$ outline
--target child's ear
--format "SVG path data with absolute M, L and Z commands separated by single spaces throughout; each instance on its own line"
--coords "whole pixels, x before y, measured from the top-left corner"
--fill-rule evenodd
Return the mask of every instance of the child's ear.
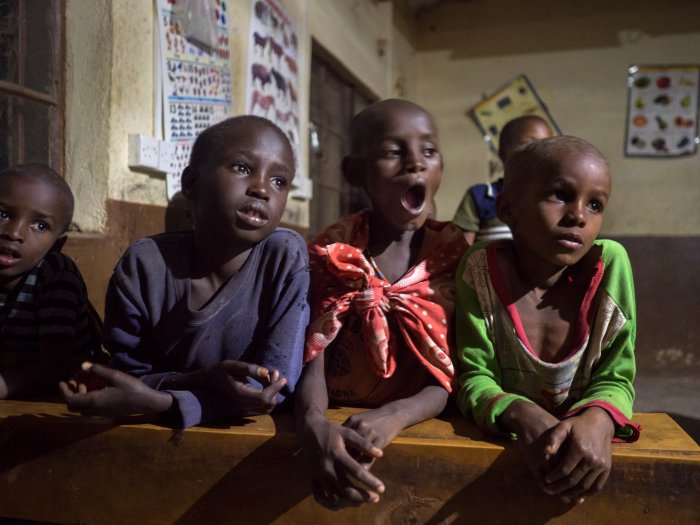
M 346 181 L 353 187 L 361 187 L 362 175 L 362 168 L 361 170 L 362 163 L 359 159 L 347 156 L 343 158 L 341 166 L 343 175 Z
M 499 193 L 496 198 L 496 210 L 498 219 L 509 226 L 512 216 L 512 209 L 510 201 L 507 194 Z
M 66 234 L 64 234 L 58 238 L 54 243 L 49 251 L 61 252 L 61 251 L 65 244 L 68 238 Z
M 196 190 L 196 173 L 195 168 L 189 165 L 184 168 L 181 177 L 181 181 L 182 193 L 185 198 L 189 200 L 195 199 L 197 195 Z

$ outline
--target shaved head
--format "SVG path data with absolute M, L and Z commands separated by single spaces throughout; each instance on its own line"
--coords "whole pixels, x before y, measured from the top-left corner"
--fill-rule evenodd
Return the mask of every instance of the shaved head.
M 417 113 L 428 116 L 432 123 L 432 118 L 423 108 L 416 104 L 406 100 L 398 99 L 387 99 L 371 104 L 356 115 L 352 120 L 350 128 L 350 156 L 355 157 L 364 157 L 367 153 L 367 149 L 373 145 L 378 134 L 380 134 L 388 115 L 395 112 L 412 113 Z
M 515 150 L 508 158 L 505 165 L 505 175 L 503 193 L 513 193 L 521 191 L 528 182 L 541 173 L 557 167 L 567 155 L 574 154 L 582 156 L 589 156 L 598 160 L 608 166 L 607 161 L 603 155 L 595 146 L 580 138 L 569 136 L 559 136 L 528 143 Z

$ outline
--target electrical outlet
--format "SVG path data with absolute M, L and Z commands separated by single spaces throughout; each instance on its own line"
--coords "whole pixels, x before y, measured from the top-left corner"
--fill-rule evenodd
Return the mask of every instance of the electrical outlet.
M 128 141 L 128 152 L 129 156 L 128 165 L 133 169 L 151 171 L 160 171 L 159 167 L 160 159 L 159 146 L 160 140 L 156 138 L 141 134 L 129 134 Z
M 158 170 L 167 173 L 173 173 L 177 172 L 177 161 L 176 157 L 177 151 L 177 146 L 175 143 L 164 141 L 159 141 L 159 155 Z

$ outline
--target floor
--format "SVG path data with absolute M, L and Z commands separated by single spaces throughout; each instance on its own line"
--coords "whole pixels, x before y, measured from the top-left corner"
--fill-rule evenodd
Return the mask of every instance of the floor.
M 636 396 L 634 408 L 635 412 L 666 412 L 700 445 L 700 377 L 692 376 L 667 375 L 659 376 L 647 376 L 642 374 L 637 376 L 634 383 L 636 392 Z

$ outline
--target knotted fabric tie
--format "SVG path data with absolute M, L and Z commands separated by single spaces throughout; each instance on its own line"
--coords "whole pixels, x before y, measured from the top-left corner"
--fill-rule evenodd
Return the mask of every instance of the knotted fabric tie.
M 350 315 L 358 315 L 362 321 L 362 333 L 366 352 L 373 369 L 380 377 L 391 378 L 396 368 L 396 354 L 399 337 L 444 387 L 450 391 L 454 373 L 449 347 L 449 336 L 455 293 L 454 278 L 456 267 L 466 247 L 461 232 L 449 223 L 429 221 L 426 226 L 419 262 L 396 283 L 391 284 L 379 277 L 363 253 L 368 241 L 368 212 L 361 212 L 342 219 L 309 244 L 311 271 L 311 288 L 312 320 L 310 324 L 305 359 L 308 362 L 322 352 L 336 337 Z M 391 333 L 386 315 L 389 311 L 394 316 L 399 333 Z

